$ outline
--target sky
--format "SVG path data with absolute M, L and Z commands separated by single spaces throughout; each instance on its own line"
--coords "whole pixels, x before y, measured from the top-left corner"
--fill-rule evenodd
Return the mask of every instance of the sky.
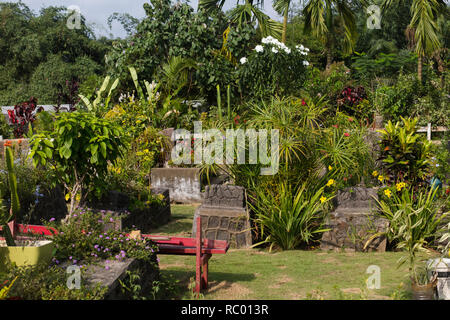
M 108 36 L 112 33 L 114 37 L 123 37 L 127 35 L 118 21 L 114 22 L 112 26 L 112 30 L 109 30 L 107 23 L 107 18 L 115 12 L 123 13 L 127 13 L 137 18 L 143 18 L 145 14 L 143 7 L 143 3 L 150 2 L 147 0 L 0 0 L 0 2 L 23 2 L 32 10 L 37 14 L 40 8 L 51 6 L 79 6 L 81 13 L 86 19 L 88 24 L 94 29 L 97 36 Z M 271 4 L 271 1 L 266 1 L 264 11 L 267 14 L 273 19 L 281 21 L 281 16 L 276 13 Z M 236 4 L 236 0 L 227 0 L 224 7 L 225 11 L 231 8 Z M 198 0 L 192 0 L 188 2 L 195 10 L 197 8 Z

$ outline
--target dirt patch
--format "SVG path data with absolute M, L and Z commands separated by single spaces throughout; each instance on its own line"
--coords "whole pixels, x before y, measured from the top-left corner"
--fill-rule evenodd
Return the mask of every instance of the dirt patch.
M 340 261 L 339 262 L 336 258 L 332 257 L 328 257 L 326 258 L 322 260 L 321 259 L 322 263 L 331 264 L 341 264 Z
M 281 275 L 280 277 L 276 279 L 276 282 L 272 285 L 268 287 L 272 289 L 277 289 L 279 288 L 286 283 L 288 283 L 292 281 L 293 280 L 289 277 L 285 275 Z
M 343 291 L 341 292 L 348 294 L 361 294 L 361 292 L 362 292 L 360 288 L 345 288 L 340 290 Z
M 209 288 L 207 292 L 209 294 L 213 294 L 215 295 L 214 299 L 225 300 L 229 300 L 244 299 L 253 292 L 246 287 L 240 284 L 232 282 L 226 281 L 216 282 L 218 281 L 211 281 L 209 284 Z
M 287 268 L 287 266 L 283 265 L 281 266 L 277 266 L 277 268 L 283 270 Z

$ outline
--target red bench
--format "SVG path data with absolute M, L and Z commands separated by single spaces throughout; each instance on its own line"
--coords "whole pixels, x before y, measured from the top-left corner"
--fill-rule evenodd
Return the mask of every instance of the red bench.
M 151 239 L 158 247 L 158 253 L 162 254 L 181 255 L 196 255 L 196 278 L 194 291 L 199 294 L 202 289 L 208 289 L 208 264 L 209 260 L 213 254 L 225 254 L 229 248 L 229 242 L 222 240 L 216 240 L 202 239 L 201 230 L 201 218 L 197 217 L 197 226 L 196 238 L 169 237 L 165 236 L 143 234 L 141 237 Z M 58 232 L 54 229 L 50 230 L 44 226 L 32 225 L 27 225 L 17 224 L 13 221 L 8 223 L 13 235 L 30 232 L 35 234 L 48 235 L 50 236 Z
M 208 288 L 208 264 L 209 260 L 213 254 L 225 254 L 229 248 L 229 242 L 222 240 L 216 240 L 202 239 L 201 230 L 201 218 L 197 217 L 197 226 L 196 238 L 191 238 L 169 237 L 154 235 L 142 235 L 142 237 L 151 239 L 153 241 L 158 245 L 159 253 L 163 254 L 180 255 L 196 255 L 196 278 L 194 291 L 199 294 L 201 290 Z

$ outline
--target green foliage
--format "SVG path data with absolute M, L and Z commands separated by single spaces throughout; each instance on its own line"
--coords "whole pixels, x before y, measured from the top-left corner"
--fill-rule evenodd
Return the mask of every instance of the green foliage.
M 73 211 L 77 194 L 81 192 L 81 198 L 84 199 L 86 189 L 94 184 L 95 188 L 101 188 L 103 178 L 107 171 L 108 163 L 114 163 L 123 153 L 122 128 L 110 121 L 93 117 L 90 113 L 76 112 L 60 114 L 55 124 L 55 131 L 47 136 L 43 134 L 35 134 L 30 141 L 31 151 L 29 157 L 33 159 L 33 164 L 45 166 L 48 164 L 58 182 L 63 184 L 71 199 L 69 213 Z
M 210 17 L 202 11 L 194 13 L 194 9 L 187 4 L 173 4 L 168 0 L 162 1 L 152 1 L 143 5 L 147 16 L 137 25 L 137 32 L 129 39 L 115 42 L 112 49 L 108 54 L 106 61 L 110 73 L 124 80 L 123 85 L 128 89 L 133 87 L 129 74 L 128 67 L 134 66 L 143 79 L 157 79 L 160 74 L 159 67 L 171 57 L 191 58 L 202 64 L 207 62 L 213 58 L 213 51 L 220 49 L 223 40 L 219 37 L 226 28 L 226 21 L 223 14 L 217 13 Z M 198 88 L 203 87 L 208 90 L 206 83 L 198 84 Z M 209 71 L 201 68 L 196 73 L 203 73 Z M 209 79 L 205 74 L 201 79 Z M 220 80 L 218 76 L 216 81 Z
M 106 49 L 106 43 L 95 40 L 92 30 L 86 25 L 84 17 L 81 18 L 81 29 L 67 29 L 67 21 L 69 13 L 64 7 L 51 7 L 43 8 L 37 16 L 24 3 L 0 3 L 0 50 L 2 54 L 0 58 L 0 105 L 14 105 L 18 102 L 27 100 L 31 96 L 36 96 L 41 103 L 46 104 L 56 103 L 59 94 L 68 95 L 68 89 L 64 86 L 66 81 L 74 80 L 78 81 L 86 79 L 91 74 L 100 73 L 102 69 L 101 65 Z
M 14 137 L 14 131 L 12 126 L 10 126 L 4 115 L 1 115 L 0 118 L 0 136 L 2 136 L 4 140 L 5 139 L 9 139 Z
M 81 271 L 81 288 L 76 290 L 69 289 L 67 286 L 67 277 L 66 268 L 62 268 L 58 266 L 39 265 L 30 267 L 10 267 L 7 276 L 10 279 L 17 278 L 9 293 L 10 298 L 16 298 L 26 300 L 102 300 L 107 290 L 107 288 L 98 285 L 90 287 L 86 285 L 86 278 L 83 268 Z
M 11 234 L 9 227 L 7 223 L 14 219 L 18 213 L 20 209 L 20 204 L 17 191 L 17 179 L 15 174 L 13 158 L 13 153 L 10 147 L 6 146 L 5 149 L 5 161 L 7 166 L 8 178 L 8 183 L 10 195 L 10 213 L 8 214 L 5 207 L 4 208 L 3 203 L 0 203 L 1 206 L 0 211 L 0 225 L 2 225 L 2 229 L 6 242 L 8 246 L 15 246 L 15 241 Z
M 431 142 L 427 140 L 425 136 L 416 133 L 416 129 L 417 119 L 409 119 L 402 118 L 402 122 L 398 122 L 394 125 L 390 120 L 384 130 L 380 130 L 381 134 L 380 149 L 380 159 L 387 178 L 392 182 L 403 181 L 414 184 L 423 184 L 428 178 L 432 169 L 432 163 L 433 147 Z
M 381 216 L 389 220 L 389 226 L 386 234 L 389 240 L 396 242 L 396 248 L 406 250 L 407 256 L 402 257 L 399 261 L 400 265 L 409 261 L 411 275 L 417 283 L 418 277 L 416 266 L 418 252 L 428 252 L 427 248 L 435 238 L 436 232 L 441 222 L 448 214 L 448 212 L 441 214 L 439 213 L 440 203 L 437 199 L 438 193 L 438 188 L 432 188 L 428 191 L 422 190 L 414 191 L 414 187 L 407 186 L 399 191 L 392 193 L 392 196 L 381 199 L 378 203 Z
M 302 87 L 307 73 L 306 71 L 309 64 L 306 57 L 309 49 L 298 46 L 294 48 L 289 48 L 275 39 L 268 37 L 262 40 L 262 44 L 256 48 L 246 57 L 242 57 L 240 61 L 241 65 L 239 68 L 237 76 L 239 80 L 238 84 L 241 92 L 245 95 L 251 97 L 264 98 L 276 95 L 280 96 L 293 94 L 298 92 Z
M 255 222 L 258 226 L 263 242 L 255 244 L 270 243 L 270 250 L 275 246 L 285 250 L 293 249 L 297 248 L 299 244 L 304 243 L 308 244 L 312 241 L 315 234 L 326 231 L 322 227 L 326 211 L 325 203 L 331 199 L 323 199 L 323 187 L 314 193 L 310 191 L 306 184 L 304 184 L 296 190 L 291 188 L 286 184 L 280 184 L 276 194 L 273 194 L 263 189 L 257 189 L 256 195 L 253 199 L 257 205 L 251 205 L 251 209 L 255 212 Z
M 85 105 L 88 111 L 93 113 L 98 116 L 103 116 L 109 109 L 109 104 L 113 92 L 117 87 L 119 83 L 119 79 L 117 79 L 110 85 L 111 78 L 108 75 L 104 80 L 102 85 L 98 91 L 96 91 L 96 96 L 95 100 L 91 103 L 88 98 L 80 94 L 79 96 Z M 108 94 L 104 98 L 103 96 L 104 92 L 107 92 L 108 89 Z
M 58 233 L 52 237 L 57 249 L 54 255 L 53 262 L 58 265 L 66 261 L 79 266 L 84 266 L 90 263 L 94 263 L 100 260 L 114 260 L 119 261 L 129 258 L 135 258 L 144 260 L 150 262 L 155 259 L 155 255 L 157 250 L 156 245 L 150 240 L 146 239 L 140 240 L 130 239 L 125 232 L 116 231 L 115 225 L 128 214 L 125 212 L 121 215 L 114 215 L 110 212 L 102 211 L 96 211 L 79 207 L 64 223 L 48 222 L 48 226 L 57 228 Z
M 392 78 L 401 72 L 408 73 L 415 71 L 417 60 L 417 56 L 409 51 L 403 50 L 397 53 L 380 53 L 375 57 L 371 57 L 364 53 L 355 53 L 356 55 L 352 58 L 353 62 L 351 66 L 354 71 L 354 77 L 366 83 L 369 83 L 377 77 L 385 77 Z

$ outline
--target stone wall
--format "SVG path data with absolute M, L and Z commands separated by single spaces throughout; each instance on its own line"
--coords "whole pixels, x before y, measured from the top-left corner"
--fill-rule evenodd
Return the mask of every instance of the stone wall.
M 364 246 L 369 238 L 376 233 L 385 231 L 388 225 L 388 220 L 378 217 L 374 210 L 376 207 L 374 197 L 377 198 L 377 188 L 371 188 L 355 187 L 337 191 L 339 192 L 334 200 L 335 210 L 328 215 L 325 227 L 332 230 L 323 233 L 321 241 L 321 250 L 369 251 L 386 251 L 386 239 L 384 236 L 376 237 L 365 250 L 363 250 Z
M 196 218 L 201 215 L 202 227 L 202 237 L 214 240 L 225 240 L 230 243 L 230 247 L 239 248 L 245 248 L 251 246 L 252 242 L 251 231 L 251 227 L 245 199 L 245 188 L 231 185 L 213 185 L 206 186 L 204 202 L 195 212 L 192 234 L 195 235 L 197 229 Z
M 201 191 L 200 169 L 196 168 L 151 168 L 151 184 L 153 188 L 165 188 L 169 189 L 171 201 L 182 203 L 199 203 L 203 201 L 203 197 Z
M 140 278 L 136 284 L 141 286 L 141 294 L 149 296 L 152 291 L 154 281 L 160 280 L 160 275 L 158 266 L 155 255 L 154 261 L 150 261 L 150 262 L 132 258 L 129 258 L 122 261 L 113 260 L 107 261 L 102 261 L 97 264 L 90 264 L 86 272 L 85 280 L 89 286 L 93 286 L 100 285 L 107 288 L 107 291 L 104 297 L 105 300 L 118 300 L 131 299 L 130 293 L 124 292 L 121 285 L 120 281 L 126 283 L 128 278 L 127 271 L 133 272 L 138 274 Z
M 151 190 L 153 195 L 163 195 L 162 205 L 158 203 L 153 203 L 143 208 L 137 207 L 133 207 L 129 196 L 124 193 L 116 191 L 111 191 L 106 194 L 100 199 L 93 202 L 89 202 L 87 206 L 93 209 L 108 211 L 113 217 L 121 216 L 122 218 L 109 227 L 107 222 L 106 224 L 106 228 L 112 228 L 116 230 L 133 229 L 141 230 L 142 233 L 149 233 L 154 229 L 169 222 L 171 217 L 170 200 L 169 189 L 162 189 L 152 188 Z

